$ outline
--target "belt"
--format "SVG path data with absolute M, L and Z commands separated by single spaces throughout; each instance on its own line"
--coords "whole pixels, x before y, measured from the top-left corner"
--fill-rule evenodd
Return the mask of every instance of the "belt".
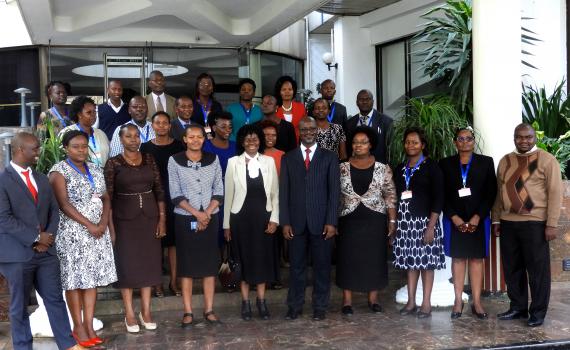
M 148 191 L 137 193 L 117 193 L 117 195 L 128 196 L 138 196 L 139 198 L 139 208 L 143 209 L 142 208 L 142 195 L 150 194 L 152 193 L 152 189 Z

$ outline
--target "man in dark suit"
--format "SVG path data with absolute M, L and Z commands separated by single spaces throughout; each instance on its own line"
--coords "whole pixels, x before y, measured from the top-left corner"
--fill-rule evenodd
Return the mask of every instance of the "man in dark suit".
M 44 300 L 53 333 L 59 349 L 83 349 L 73 340 L 65 303 L 62 296 L 59 262 L 53 245 L 59 222 L 59 208 L 46 176 L 31 169 L 37 160 L 40 148 L 38 139 L 32 134 L 23 132 L 16 135 L 12 141 L 12 154 L 13 160 L 0 176 L 0 272 L 8 282 L 11 296 L 10 317 L 13 346 L 15 350 L 31 350 L 33 342 L 26 305 L 33 286 Z
M 287 298 L 288 310 L 285 319 L 294 320 L 301 314 L 304 301 L 306 280 L 307 246 L 309 249 L 313 264 L 314 283 L 312 299 L 314 320 L 324 320 L 330 296 L 330 283 L 331 261 L 333 238 L 336 234 L 340 188 L 340 174 L 337 154 L 317 146 L 316 141 L 317 128 L 315 120 L 309 116 L 300 121 L 299 126 L 301 145 L 283 156 L 281 163 L 279 201 L 280 199 L 280 221 L 285 239 L 289 240 L 290 276 L 290 285 Z
M 191 124 L 191 117 L 194 109 L 193 102 L 191 98 L 187 96 L 182 96 L 177 99 L 176 98 L 175 107 L 177 117 L 172 120 L 170 133 L 172 138 L 176 139 L 183 142 L 182 136 L 184 136 L 186 127 Z
M 368 90 L 361 90 L 357 95 L 356 103 L 360 112 L 347 120 L 345 131 L 347 135 L 347 139 L 350 139 L 357 126 L 366 125 L 372 128 L 378 135 L 378 142 L 376 148 L 371 152 L 375 157 L 376 161 L 386 164 L 388 159 L 388 146 L 390 143 L 393 130 L 393 120 L 389 116 L 379 113 L 377 110 L 373 109 L 374 99 L 373 94 Z M 352 156 L 352 148 L 350 143 L 348 143 L 347 146 L 348 157 Z
M 346 108 L 344 105 L 334 100 L 334 97 L 336 93 L 336 86 L 334 81 L 330 79 L 326 79 L 321 83 L 320 90 L 322 98 L 326 100 L 329 104 L 329 110 L 330 112 L 328 118 L 329 122 L 341 125 L 346 132 L 347 113 Z

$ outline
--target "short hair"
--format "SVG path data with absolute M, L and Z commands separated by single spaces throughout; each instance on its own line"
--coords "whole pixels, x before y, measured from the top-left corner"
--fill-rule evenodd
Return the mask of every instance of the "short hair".
M 232 121 L 233 119 L 233 115 L 229 112 L 225 111 L 221 110 L 223 111 L 212 111 L 208 116 L 207 123 L 208 121 L 208 126 L 213 127 L 219 119 L 225 120 L 229 120 Z
M 459 135 L 462 131 L 466 131 L 470 132 L 473 138 L 475 138 L 475 136 L 474 129 L 470 126 L 463 126 L 465 127 L 460 127 L 456 129 L 454 137 L 454 140 L 456 140 Z
M 69 110 L 69 118 L 76 123 L 77 123 L 79 119 L 78 115 L 83 109 L 86 104 L 92 104 L 96 107 L 94 100 L 89 97 L 83 95 L 75 98 L 70 105 Z
M 321 102 L 325 103 L 328 109 L 330 110 L 330 106 L 328 102 L 323 98 L 320 97 L 320 98 L 315 99 L 312 105 L 311 110 L 311 115 L 313 115 L 314 109 L 317 102 Z
M 198 98 L 199 96 L 199 84 L 201 80 L 207 78 L 211 80 L 212 84 L 212 93 L 209 97 L 213 98 L 215 89 L 215 81 L 212 75 L 208 74 L 210 73 L 202 73 L 196 78 L 195 87 L 195 97 Z
M 424 146 L 423 152 L 422 152 L 424 156 L 428 156 L 429 155 L 428 142 L 424 131 L 422 128 L 413 126 L 415 127 L 410 127 L 405 130 L 404 133 L 403 138 L 403 142 L 404 144 L 406 139 L 409 134 L 416 133 L 419 137 L 421 142 Z
M 122 86 L 122 81 L 118 79 L 111 79 L 113 80 L 109 80 L 108 83 L 108 88 L 112 83 L 119 84 Z
M 514 130 L 514 133 L 515 135 L 517 131 L 521 129 L 529 129 L 536 133 L 536 132 L 532 125 L 524 122 L 517 125 Z
M 321 87 L 325 85 L 325 84 L 329 84 L 330 83 L 336 86 L 335 82 L 331 79 L 325 79 L 320 85 Z
M 156 111 L 151 117 L 151 123 L 153 123 L 154 122 L 156 117 L 160 116 L 164 116 L 168 119 L 169 123 L 171 118 L 169 114 L 167 112 L 163 111 Z
M 58 85 L 59 85 L 65 89 L 67 93 L 67 90 L 65 86 L 65 83 L 61 81 L 50 81 L 45 87 L 45 93 L 49 98 L 49 91 L 53 86 Z
M 242 89 L 241 88 L 244 84 L 248 84 L 252 85 L 254 92 L 256 89 L 256 85 L 255 81 L 249 78 L 242 78 L 244 79 L 240 79 L 238 85 L 238 89 Z
M 180 100 L 184 99 L 188 99 L 188 100 L 192 101 L 192 98 L 186 95 L 182 95 L 176 99 L 175 102 L 175 107 L 178 107 L 179 105 Z
M 78 130 L 70 130 L 63 134 L 61 141 L 63 147 L 68 147 L 69 144 L 71 140 L 77 137 L 84 137 L 87 142 L 89 141 L 89 137 L 85 132 Z
M 370 98 L 371 99 L 373 100 L 374 99 L 374 95 L 373 94 L 370 90 L 367 89 L 364 89 L 360 90 L 357 94 L 357 98 L 358 100 L 358 95 L 360 95 L 362 93 L 367 93 Z
M 164 77 L 164 74 L 159 70 L 154 70 L 150 72 L 149 75 L 149 79 L 150 77 L 150 76 L 159 74 L 160 75 Z
M 130 123 L 126 123 L 126 124 L 121 125 L 119 131 L 119 137 L 122 137 L 127 129 L 134 129 L 140 136 L 140 131 L 136 125 Z
M 278 124 L 270 120 L 266 119 L 262 120 L 261 120 L 258 125 L 260 129 L 260 130 L 264 130 L 266 128 L 274 128 L 276 131 L 277 133 L 278 129 Z
M 201 132 L 204 138 L 208 137 L 207 136 L 206 132 L 203 126 L 199 124 L 194 123 L 190 124 L 185 125 L 184 134 L 185 137 L 189 129 L 197 129 L 201 130 Z
M 12 158 L 20 147 L 21 148 L 24 141 L 25 140 L 29 139 L 33 139 L 38 140 L 38 138 L 33 134 L 29 132 L 23 131 L 15 134 L 13 138 L 11 140 L 11 152 Z
M 370 127 L 365 125 L 361 125 L 361 126 L 356 127 L 352 133 L 350 134 L 348 142 L 351 146 L 355 135 L 362 133 L 366 135 L 369 141 L 371 146 L 371 150 L 372 150 L 376 149 L 378 142 L 378 134 Z
M 297 85 L 296 81 L 290 76 L 286 75 L 279 78 L 278 78 L 275 85 L 274 96 L 275 97 L 276 97 L 278 107 L 279 106 L 281 106 L 283 102 L 280 93 L 280 91 L 284 83 L 288 82 L 291 83 L 293 91 L 293 96 L 294 98 L 297 92 Z
M 254 124 L 246 124 L 238 130 L 236 141 L 236 150 L 238 155 L 241 155 L 245 150 L 243 146 L 244 141 L 247 136 L 252 135 L 256 135 L 259 139 L 259 147 L 258 152 L 263 153 L 265 149 L 265 138 L 261 128 Z

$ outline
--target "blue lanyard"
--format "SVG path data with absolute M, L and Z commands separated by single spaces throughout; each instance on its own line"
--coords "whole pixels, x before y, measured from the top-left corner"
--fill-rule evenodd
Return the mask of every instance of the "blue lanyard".
M 472 154 L 467 165 L 466 166 L 464 171 L 463 167 L 460 160 L 459 163 L 459 165 L 461 173 L 463 188 L 466 188 L 466 183 L 468 174 L 473 157 L 473 154 Z
M 253 103 L 252 106 L 250 110 L 246 110 L 246 108 L 242 105 L 244 104 L 239 103 L 246 117 L 245 123 L 247 126 L 250 122 L 250 117 L 254 107 Z
M 329 123 L 333 123 L 332 122 L 334 115 L 336 106 L 334 100 L 331 104 L 331 111 L 327 117 Z
M 64 127 L 68 126 L 64 119 L 54 106 L 54 107 L 50 108 L 50 111 L 59 119 L 63 126 Z
M 94 132 L 92 129 L 92 133 L 89 136 L 91 142 L 93 146 L 93 151 L 96 152 L 98 148 L 97 147 L 96 140 L 94 136 Z M 84 129 L 83 129 L 79 123 L 76 124 L 76 125 L 79 130 L 87 134 Z
M 206 126 L 208 125 L 207 118 L 208 116 L 207 111 L 211 109 L 212 101 L 209 99 L 205 109 L 198 99 L 197 101 L 198 103 L 199 104 L 203 114 L 204 121 L 204 125 Z
M 371 115 L 367 123 L 368 128 L 369 127 L 371 127 L 373 117 L 372 119 L 372 117 Z M 362 121 L 359 117 L 360 120 L 359 121 L 360 125 L 362 125 Z
M 86 174 L 84 174 L 68 159 L 66 159 L 66 162 L 79 174 L 87 179 L 94 193 L 95 191 L 95 185 L 94 180 L 86 163 L 84 163 L 84 167 L 86 172 Z
M 415 172 L 419 167 L 423 161 L 424 160 L 424 156 L 422 155 L 413 168 L 414 169 L 410 169 L 409 164 L 409 159 L 406 165 L 405 172 L 405 178 L 406 190 L 409 190 L 409 186 L 411 178 Z

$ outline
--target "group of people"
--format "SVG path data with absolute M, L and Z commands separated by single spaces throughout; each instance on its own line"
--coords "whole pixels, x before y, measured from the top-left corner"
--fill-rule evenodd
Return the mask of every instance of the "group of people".
M 550 289 L 549 240 L 554 238 L 560 208 L 561 188 L 560 169 L 554 157 L 536 147 L 535 131 L 527 124 L 518 125 L 514 133 L 515 151 L 503 157 L 496 176 L 492 158 L 474 153 L 476 136 L 471 127 L 458 128 L 454 140 L 458 154 L 438 161 L 430 158 L 428 141 L 422 128 L 407 129 L 402 140 L 392 140 L 392 118 L 375 111 L 372 92 L 362 89 L 355 98 L 360 113 L 348 119 L 345 106 L 334 100 L 335 86 L 331 79 L 321 83 L 321 96 L 308 114 L 303 104 L 294 101 L 297 83 L 287 75 L 277 80 L 274 95 L 263 96 L 261 106 L 252 103 L 256 86 L 251 78 L 239 81 L 239 101 L 224 108 L 214 99 L 215 79 L 204 72 L 196 81 L 194 97 L 182 96 L 176 99 L 166 94 L 164 74 L 153 70 L 147 82 L 151 93 L 122 102 L 122 83 L 116 79 L 108 84 L 109 101 L 98 106 L 88 97 L 78 96 L 67 109 L 65 86 L 60 82 L 49 83 L 47 91 L 53 106 L 41 116 L 40 129 L 50 120 L 59 132 L 67 158 L 53 166 L 47 177 L 31 169 L 38 157 L 39 141 L 33 134 L 20 133 L 12 140 L 12 163 L 0 177 L 0 272 L 8 279 L 12 296 L 11 317 L 14 349 L 27 349 L 32 342 L 25 302 L 33 283 L 44 300 L 59 348 L 68 349 L 76 343 L 86 348 L 103 343 L 92 328 L 97 287 L 114 283 L 121 290 L 127 332 L 157 329 L 151 313 L 152 287 L 158 297 L 162 292 L 162 256 L 166 248 L 170 269 L 170 291 L 182 297 L 184 311 L 180 326 L 190 329 L 194 322 L 192 295 L 194 279 L 202 279 L 204 302 L 203 319 L 211 325 L 221 322 L 214 311 L 215 280 L 226 243 L 240 267 L 241 317 L 247 321 L 253 317 L 250 289 L 256 288 L 255 306 L 261 319 L 271 318 L 264 292 L 269 283 L 279 282 L 280 238 L 287 242 L 290 271 L 286 319 L 297 319 L 304 309 L 307 264 L 311 261 L 314 278 L 312 302 L 313 320 L 324 320 L 329 306 L 333 246 L 336 241 L 336 283 L 343 291 L 341 313 L 352 316 L 352 292 L 366 292 L 371 312 L 383 312 L 377 293 L 388 283 L 388 249 L 391 244 L 395 268 L 407 271 L 408 302 L 399 313 L 425 319 L 431 315 L 430 300 L 435 271 L 445 267 L 445 255 L 451 256 L 456 299 L 450 318 L 461 317 L 463 310 L 462 292 L 467 264 L 473 293 L 472 314 L 481 320 L 489 317 L 482 306 L 483 260 L 488 253 L 489 233 L 501 234 L 501 248 L 511 308 L 498 319 L 528 318 L 528 326 L 541 326 L 546 314 Z M 386 161 L 389 142 L 403 142 L 406 159 L 392 170 Z M 60 290 L 64 290 L 73 323 L 71 331 L 62 320 L 66 309 Z M 415 296 L 420 276 L 423 284 L 423 302 L 418 307 Z M 140 289 L 140 313 L 134 313 L 133 289 Z M 528 309 L 527 273 L 533 299 Z

